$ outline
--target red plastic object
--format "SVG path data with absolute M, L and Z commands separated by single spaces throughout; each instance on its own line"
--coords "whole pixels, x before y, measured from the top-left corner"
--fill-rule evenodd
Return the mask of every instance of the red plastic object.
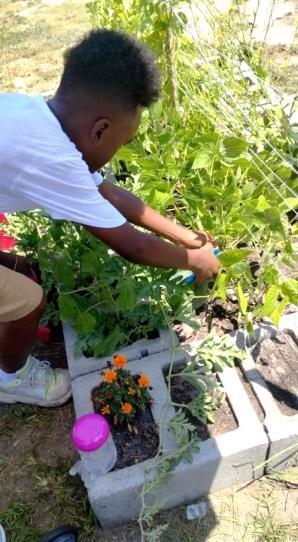
M 44 342 L 49 342 L 50 338 L 50 328 L 46 326 L 40 326 L 37 330 L 36 334 L 36 338 Z
M 4 230 L 0 230 L 0 250 L 10 250 L 14 247 L 16 243 L 16 239 L 13 237 L 6 234 Z
M 0 230 L 0 250 L 10 250 L 14 247 L 16 243 L 16 239 L 12 236 L 6 234 L 5 230 Z M 3 224 L 8 224 L 8 220 L 5 214 L 4 213 L 0 213 L 0 223 Z
M 8 221 L 5 214 L 4 213 L 0 213 L 0 222 L 3 223 L 8 223 Z

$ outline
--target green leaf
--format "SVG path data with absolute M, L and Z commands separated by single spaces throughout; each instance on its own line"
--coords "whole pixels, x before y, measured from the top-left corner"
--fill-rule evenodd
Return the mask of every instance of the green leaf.
M 267 223 L 271 226 L 280 226 L 281 222 L 280 221 L 280 214 L 277 208 L 273 207 L 271 207 L 264 210 L 264 217 Z
M 58 283 L 62 284 L 68 288 L 73 288 L 75 282 L 74 277 L 74 273 L 72 268 L 71 263 L 68 258 L 63 256 L 59 256 L 54 262 L 53 275 L 55 279 Z
M 116 301 L 116 304 L 119 309 L 123 311 L 130 310 L 134 309 L 136 305 L 138 299 L 135 286 L 133 280 L 128 279 L 121 283 L 119 288 L 120 292 L 118 297 Z
M 174 203 L 174 199 L 172 194 L 170 193 L 172 192 L 163 192 L 154 188 L 155 189 L 151 190 L 147 199 L 148 203 L 149 204 L 153 207 L 158 209 L 162 212 L 167 210 L 168 206 Z
M 195 156 L 191 169 L 202 169 L 207 168 L 212 164 L 214 157 L 214 152 L 211 151 L 207 149 L 206 150 L 202 149 L 195 154 Z
M 220 192 L 215 189 L 211 187 L 204 186 L 201 190 L 201 195 L 202 199 L 214 200 L 218 200 L 221 196 Z
M 227 267 L 238 263 L 248 256 L 251 252 L 251 250 L 245 249 L 230 249 L 232 250 L 227 250 L 221 253 L 218 257 L 219 260 L 222 264 L 223 265 Z
M 216 280 L 215 287 L 215 294 L 219 297 L 224 301 L 226 301 L 227 288 L 228 282 L 228 276 L 224 273 L 220 273 Z
M 281 212 L 286 213 L 297 208 L 298 206 L 298 198 L 294 197 L 289 197 L 291 198 L 285 198 L 280 205 L 279 208 Z
M 261 317 L 264 316 L 270 316 L 274 311 L 275 310 L 279 294 L 280 294 L 280 288 L 276 285 L 272 285 L 268 290 L 265 297 L 264 304 L 259 314 Z
M 222 144 L 222 152 L 225 157 L 233 159 L 239 157 L 248 147 L 248 143 L 245 141 L 239 138 L 233 137 L 227 137 L 223 139 Z
M 69 319 L 74 319 L 79 309 L 77 304 L 74 298 L 70 295 L 64 294 L 60 294 L 59 299 L 59 303 L 60 313 L 61 319 L 65 321 Z
M 254 335 L 254 330 L 253 326 L 252 315 L 251 313 L 247 313 L 246 316 L 246 326 L 248 333 Z
M 81 263 L 81 271 L 84 273 L 95 273 L 98 268 L 99 262 L 99 256 L 93 251 L 91 252 L 87 252 L 82 255 L 80 265 Z
M 113 354 L 119 345 L 123 345 L 125 341 L 125 335 L 120 330 L 119 326 L 116 325 L 114 330 L 104 339 L 95 347 L 94 352 L 95 356 L 102 356 L 109 355 Z
M 289 301 L 289 298 L 285 297 L 283 300 L 278 303 L 274 310 L 269 316 L 275 326 L 277 326 L 281 316 L 282 316 L 283 313 L 285 308 Z
M 248 302 L 246 297 L 245 296 L 240 283 L 238 283 L 237 287 L 239 302 L 241 311 L 243 315 L 245 315 L 247 311 Z
M 258 211 L 264 211 L 269 208 L 270 208 L 270 204 L 269 204 L 264 196 L 265 195 L 260 195 L 258 199 L 257 207 L 256 207 Z
M 283 294 L 288 297 L 290 302 L 294 304 L 298 305 L 298 281 L 294 279 L 288 279 L 288 280 L 282 283 L 281 288 Z
M 78 313 L 74 321 L 74 326 L 73 326 L 79 335 L 90 333 L 94 330 L 96 323 L 96 319 L 92 314 L 88 313 Z
M 267 266 L 269 267 L 266 267 L 262 275 L 262 277 L 265 283 L 269 285 L 277 285 L 279 276 L 278 272 L 276 268 L 272 266 Z

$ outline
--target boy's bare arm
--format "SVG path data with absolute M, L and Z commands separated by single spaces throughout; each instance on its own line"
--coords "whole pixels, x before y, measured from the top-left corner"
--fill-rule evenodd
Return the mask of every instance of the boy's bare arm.
M 87 226 L 85 228 L 127 260 L 139 264 L 172 269 L 191 269 L 197 276 L 199 281 L 203 281 L 211 277 L 218 272 L 220 265 L 213 253 L 213 245 L 210 243 L 205 244 L 201 249 L 189 249 L 169 243 L 153 235 L 142 233 L 126 222 L 124 225 L 113 228 L 102 228 Z
M 206 232 L 195 232 L 182 226 L 177 224 L 173 221 L 163 216 L 128 191 L 107 181 L 104 181 L 99 187 L 99 191 L 103 197 L 109 201 L 112 205 L 118 209 L 121 213 L 130 223 L 141 226 L 175 243 L 180 244 L 188 248 L 199 248 L 207 242 L 211 240 Z

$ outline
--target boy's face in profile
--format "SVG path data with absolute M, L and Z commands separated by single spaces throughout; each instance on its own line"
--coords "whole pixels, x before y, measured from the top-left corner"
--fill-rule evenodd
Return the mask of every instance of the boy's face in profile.
M 84 152 L 83 153 L 84 158 L 88 165 L 91 171 L 95 171 L 101 168 L 110 161 L 120 147 L 129 143 L 133 138 L 139 126 L 141 118 L 141 108 L 138 108 L 134 111 L 125 112 L 114 120 L 106 119 L 101 119 L 95 122 L 90 134 L 89 140 Z

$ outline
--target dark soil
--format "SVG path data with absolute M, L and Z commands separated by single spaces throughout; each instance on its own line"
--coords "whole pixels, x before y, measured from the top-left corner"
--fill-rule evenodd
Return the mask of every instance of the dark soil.
M 144 411 L 140 411 L 135 420 L 129 425 L 125 423 L 119 424 L 114 424 L 114 418 L 111 414 L 105 416 L 109 424 L 117 451 L 117 462 L 112 470 L 118 470 L 147 460 L 154 457 L 158 451 L 159 441 L 159 436 L 157 430 L 151 411 L 149 404 Z M 95 402 L 93 402 L 94 411 L 101 414 L 101 407 Z M 92 390 L 92 395 L 100 390 L 100 385 Z M 132 378 L 137 381 L 139 375 L 136 375 Z
M 149 406 L 135 422 L 137 433 L 128 431 L 130 430 L 125 425 L 119 426 L 110 425 L 115 444 L 117 451 L 117 461 L 113 470 L 117 470 L 142 462 L 155 456 L 158 450 L 159 442 L 159 437 Z
M 220 336 L 238 329 L 238 322 L 237 318 L 238 312 L 238 299 L 231 288 L 227 293 L 227 301 L 225 302 L 220 299 L 216 299 L 202 305 L 196 311 L 196 318 L 200 327 L 196 332 L 188 325 L 181 323 L 177 323 L 174 328 L 180 342 L 186 344 L 191 342 L 194 340 L 202 340 L 213 330 Z
M 32 353 L 36 357 L 41 360 L 46 360 L 50 361 L 53 368 L 67 368 L 67 360 L 64 342 L 62 327 L 60 322 L 56 327 L 51 324 L 47 325 L 50 329 L 50 337 L 49 342 L 43 342 L 37 339 L 35 342 Z
M 213 423 L 205 424 L 201 422 L 186 410 L 185 411 L 188 419 L 196 428 L 197 435 L 201 441 L 207 440 L 208 438 L 217 436 L 226 432 L 234 430 L 238 427 L 235 417 L 227 399 L 226 399 L 215 413 L 215 422 Z M 193 400 L 198 394 L 198 390 L 193 386 L 178 376 L 173 376 L 171 384 L 171 398 L 173 402 L 180 404 L 186 404 Z M 185 365 L 176 366 L 172 374 L 179 374 Z
M 278 405 L 282 413 L 289 416 L 297 414 L 298 408 L 298 342 L 297 338 L 291 331 L 286 332 L 278 332 L 275 337 L 266 337 L 253 348 L 251 352 L 253 358 L 266 383 Z
M 173 326 L 180 343 L 188 344 L 194 341 L 200 341 L 207 337 L 212 330 L 219 336 L 223 336 L 227 333 L 231 333 L 239 328 L 238 317 L 239 307 L 238 298 L 233 288 L 228 288 L 226 302 L 218 298 L 199 305 L 196 309 L 196 319 L 198 323 L 199 329 L 195 330 L 187 324 L 178 322 Z M 253 259 L 250 263 L 251 271 L 253 275 L 258 272 L 259 266 L 258 262 Z M 289 302 L 283 314 L 293 313 L 297 311 L 297 307 Z M 283 275 L 291 278 L 297 276 L 288 267 L 284 266 Z M 248 306 L 252 308 L 256 305 L 253 299 Z M 199 295 L 203 293 L 207 294 L 207 290 L 204 292 L 198 292 Z M 283 264 L 280 264 L 280 269 Z

